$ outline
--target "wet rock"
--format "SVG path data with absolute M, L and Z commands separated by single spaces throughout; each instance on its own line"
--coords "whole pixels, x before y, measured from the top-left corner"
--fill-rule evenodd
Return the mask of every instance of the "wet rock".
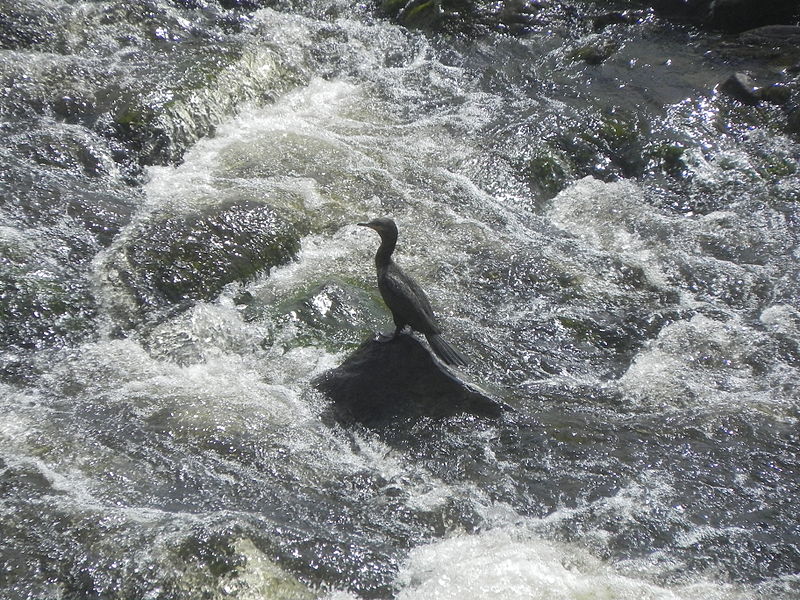
M 765 25 L 782 24 L 793 24 L 798 17 L 800 10 L 796 2 L 784 0 L 654 0 L 651 4 L 659 14 L 692 22 L 702 26 L 735 32 Z
M 566 185 L 570 171 L 568 161 L 554 152 L 548 153 L 542 152 L 528 160 L 522 169 L 522 173 L 531 189 L 539 196 L 548 200 L 558 194 Z
M 188 146 L 207 134 L 244 102 L 260 103 L 298 83 L 280 67 L 278 54 L 269 48 L 245 45 L 241 40 L 223 34 L 242 11 L 260 8 L 265 2 L 226 2 L 231 11 L 204 1 L 202 11 L 195 11 L 189 20 L 178 11 L 149 0 L 135 4 L 100 2 L 85 5 L 85 10 L 75 11 L 69 3 L 14 3 L 0 0 L 0 48 L 26 50 L 0 67 L 0 101 L 5 113 L 27 119 L 33 114 L 91 128 L 117 149 L 117 162 L 128 168 L 134 178 L 140 175 L 142 166 L 177 163 Z M 91 62 L 77 58 L 82 50 L 91 51 Z M 187 3 L 184 10 L 193 9 L 192 3 Z
M 795 134 L 800 134 L 800 107 L 794 107 L 788 112 L 787 119 L 787 132 Z
M 164 81 L 154 89 L 148 86 L 133 90 L 119 89 L 113 99 L 107 110 L 111 120 L 102 130 L 124 148 L 126 153 L 135 157 L 140 165 L 174 164 L 180 161 L 185 150 L 199 139 L 207 135 L 242 103 L 262 101 L 270 93 L 280 93 L 294 84 L 278 66 L 277 56 L 267 49 L 243 49 L 234 44 L 215 48 L 213 52 L 191 49 L 181 56 L 175 51 L 175 62 L 160 71 L 136 74 L 145 81 Z M 142 60 L 148 60 L 143 52 Z
M 592 22 L 595 30 L 599 31 L 610 25 L 617 24 L 622 24 L 627 22 L 627 19 L 624 13 L 620 11 L 615 11 L 593 17 Z
M 750 46 L 761 48 L 771 51 L 773 56 L 777 57 L 783 54 L 787 55 L 789 64 L 796 61 L 800 55 L 800 26 L 792 25 L 771 25 L 748 30 L 739 35 L 739 41 Z
M 372 339 L 366 341 L 348 357 L 342 365 L 324 373 L 313 381 L 313 385 L 333 401 L 332 413 L 336 419 L 343 422 L 359 422 L 367 424 L 376 424 L 398 418 L 430 417 L 440 418 L 462 413 L 468 413 L 497 419 L 508 408 L 505 404 L 486 395 L 462 380 L 436 360 L 428 349 L 415 336 L 403 334 L 390 342 L 382 343 Z
M 784 0 L 714 0 L 710 3 L 707 20 L 713 26 L 729 31 L 747 29 L 757 26 L 772 24 L 783 24 L 788 23 L 797 18 L 798 12 L 797 2 L 788 2 Z
M 764 61 L 770 65 L 770 73 L 786 68 L 787 72 L 792 72 L 792 67 L 800 61 L 800 27 L 792 25 L 769 25 L 747 30 L 734 37 L 728 36 L 721 38 L 718 50 L 727 60 L 736 61 Z
M 791 89 L 787 85 L 777 83 L 758 89 L 758 97 L 766 101 L 775 104 L 786 104 L 790 100 L 792 93 Z
M 618 44 L 610 40 L 599 40 L 581 47 L 568 54 L 570 58 L 575 61 L 582 61 L 592 65 L 599 65 L 615 53 L 620 48 Z
M 197 213 L 177 216 L 149 222 L 131 236 L 111 259 L 108 278 L 112 285 L 118 286 L 127 300 L 118 309 L 141 317 L 155 309 L 167 307 L 189 307 L 194 301 L 214 299 L 225 285 L 234 281 L 245 281 L 258 272 L 289 261 L 299 249 L 301 231 L 268 205 L 252 201 L 235 201 Z
M 427 31 L 450 33 L 485 34 L 491 31 L 500 31 L 513 34 L 522 34 L 528 32 L 537 21 L 540 10 L 549 4 L 542 0 L 505 0 L 500 2 L 485 0 L 384 0 L 379 4 L 381 12 L 404 26 Z
M 737 72 L 721 83 L 719 87 L 720 91 L 735 99 L 750 105 L 757 105 L 760 99 L 760 96 L 753 80 L 748 74 Z

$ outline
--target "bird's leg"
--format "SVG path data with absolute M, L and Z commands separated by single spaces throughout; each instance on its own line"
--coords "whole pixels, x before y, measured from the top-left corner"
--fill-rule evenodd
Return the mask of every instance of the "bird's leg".
M 381 343 L 386 343 L 391 341 L 401 334 L 406 327 L 404 323 L 403 325 L 396 325 L 396 329 L 392 334 L 378 333 L 377 341 Z

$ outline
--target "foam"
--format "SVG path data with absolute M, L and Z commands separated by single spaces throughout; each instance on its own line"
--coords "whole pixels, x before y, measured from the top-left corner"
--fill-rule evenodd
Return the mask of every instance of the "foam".
M 462 535 L 414 549 L 397 579 L 400 590 L 397 600 L 462 600 L 494 598 L 498 599 L 553 600 L 694 600 L 699 597 L 708 600 L 747 599 L 741 592 L 720 584 L 700 583 L 681 587 L 669 588 L 622 574 L 613 567 L 576 546 L 548 541 L 529 534 L 524 529 L 507 527 L 470 535 Z

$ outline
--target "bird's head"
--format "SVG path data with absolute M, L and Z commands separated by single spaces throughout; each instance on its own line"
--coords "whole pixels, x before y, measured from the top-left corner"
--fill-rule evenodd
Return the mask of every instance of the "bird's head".
M 382 238 L 394 239 L 396 240 L 398 233 L 398 229 L 395 223 L 391 218 L 385 217 L 379 217 L 367 222 L 358 223 L 358 225 L 374 229 Z

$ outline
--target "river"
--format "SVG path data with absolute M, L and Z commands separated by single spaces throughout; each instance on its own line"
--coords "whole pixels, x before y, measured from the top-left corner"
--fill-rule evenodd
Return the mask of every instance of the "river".
M 0 186 L 0 596 L 7 599 L 306 599 L 783 599 L 800 598 L 800 395 L 800 146 L 779 103 L 746 104 L 721 93 L 718 85 L 736 70 L 755 69 L 764 77 L 787 71 L 726 53 L 725 36 L 669 22 L 644 9 L 602 29 L 590 20 L 604 8 L 591 2 L 531 3 L 525 31 L 425 32 L 396 24 L 366 4 L 339 0 L 254 2 L 38 0 L 21 4 L 2 1 Z M 498 420 L 465 414 L 439 419 L 417 418 L 383 427 L 337 424 L 326 417 L 329 402 L 310 383 L 392 321 L 377 293 L 372 259 L 379 239 L 356 222 L 391 215 L 401 228 L 396 260 L 426 288 L 450 341 L 471 360 L 460 375 L 515 408 Z

